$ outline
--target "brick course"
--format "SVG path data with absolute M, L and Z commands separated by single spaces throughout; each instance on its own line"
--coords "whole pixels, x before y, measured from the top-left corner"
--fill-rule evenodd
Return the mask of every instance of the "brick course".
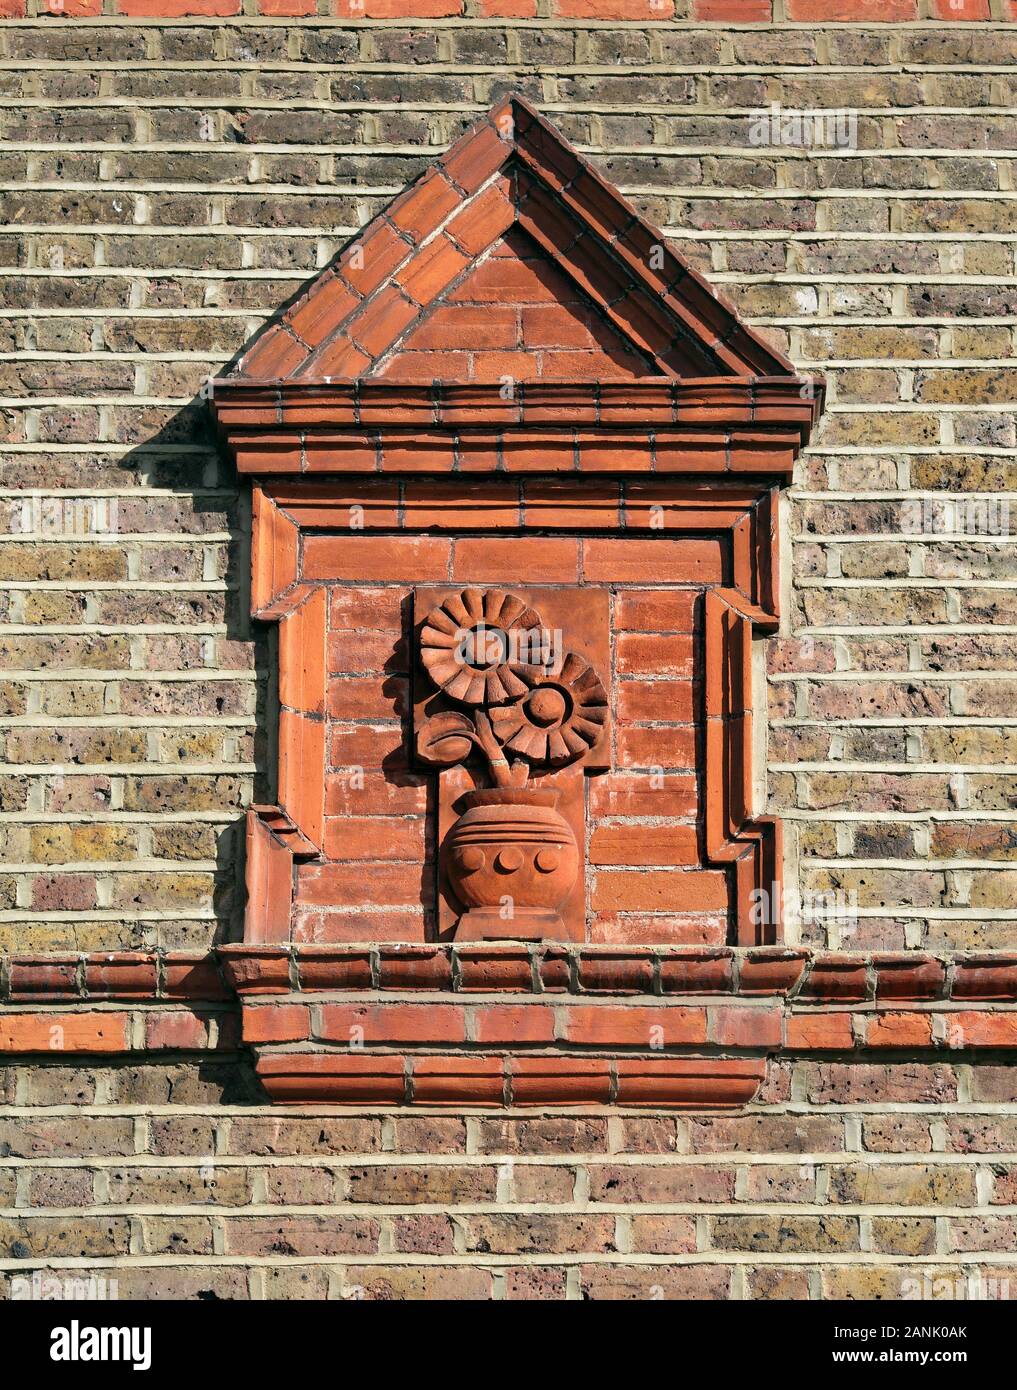
M 0 461 L 3 766 L 0 770 L 0 949 L 65 956 L 29 979 L 39 1003 L 3 1012 L 0 1051 L 49 1053 L 57 1026 L 88 1065 L 0 1061 L 0 1276 L 115 1268 L 122 1296 L 504 1298 L 907 1296 L 942 1278 L 1013 1292 L 1014 1016 L 984 1003 L 951 1018 L 964 1035 L 930 1036 L 930 1013 L 904 1005 L 881 1015 L 797 1012 L 787 1023 L 796 1056 L 772 1068 L 757 1106 L 733 1116 L 414 1110 L 333 1115 L 267 1112 L 237 1044 L 235 1011 L 201 1003 L 68 1013 L 60 980 L 79 971 L 90 1000 L 109 986 L 76 953 L 204 949 L 238 935 L 240 816 L 249 800 L 268 801 L 269 650 L 246 616 L 246 496 L 214 445 L 198 392 L 297 289 L 508 85 L 522 88 L 775 346 L 829 382 L 826 420 L 798 471 L 787 509 L 788 617 L 770 648 L 770 805 L 786 819 L 790 877 L 809 894 L 854 893 L 858 912 L 847 928 L 806 921 L 803 942 L 861 951 L 1012 949 L 1014 918 L 1013 544 L 1006 534 L 958 525 L 946 502 L 995 507 L 1015 487 L 1012 136 L 1017 11 L 1008 3 L 814 3 L 764 0 L 409 0 L 360 12 L 302 0 L 65 0 L 0 4 L 4 230 L 0 235 L 0 409 L 8 449 Z M 530 345 L 593 356 L 582 314 L 543 313 L 537 300 L 510 323 L 475 288 L 451 308 L 437 345 L 421 329 L 412 355 L 448 350 L 483 324 L 492 354 Z M 838 155 L 750 144 L 749 111 L 770 105 L 857 108 L 859 149 Z M 331 654 L 367 727 L 378 719 L 365 627 L 391 633 L 366 593 L 355 612 L 335 590 Z M 393 936 L 406 936 L 420 909 L 401 900 L 399 860 L 416 855 L 414 788 L 385 809 Z M 597 781 L 591 805 L 607 817 L 645 814 L 636 775 Z M 607 826 L 593 843 L 605 914 L 629 909 Z M 498 550 L 456 542 L 456 579 L 488 579 Z M 695 820 L 695 782 L 674 772 L 670 834 Z M 510 1019 L 493 1003 L 475 1017 L 478 1043 L 546 1018 Z M 633 638 L 658 621 L 649 589 L 631 592 Z M 418 559 L 445 580 L 450 543 L 425 537 Z M 350 832 L 350 791 L 334 784 L 327 809 Z M 1000 1061 L 943 1059 L 949 1044 L 998 1051 Z M 637 725 L 648 717 L 635 679 L 619 695 Z M 902 1061 L 826 1059 L 862 1043 Z M 647 838 L 648 884 L 670 847 Z M 325 342 L 328 322 L 301 325 L 308 343 Z M 638 640 L 618 651 L 639 672 Z M 573 560 L 543 541 L 542 562 Z M 850 961 L 836 975 L 851 998 Z

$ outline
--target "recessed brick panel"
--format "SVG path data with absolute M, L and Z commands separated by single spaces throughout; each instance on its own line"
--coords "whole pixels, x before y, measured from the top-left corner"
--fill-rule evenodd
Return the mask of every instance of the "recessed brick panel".
M 727 875 L 702 868 L 698 806 L 701 694 L 697 669 L 696 586 L 660 587 L 660 579 L 682 542 L 600 538 L 594 543 L 563 535 L 538 539 L 506 535 L 446 540 L 405 535 L 308 540 L 304 555 L 310 559 L 348 549 L 380 560 L 372 587 L 346 583 L 329 586 L 328 757 L 324 854 L 333 866 L 306 865 L 298 870 L 296 911 L 302 922 L 314 906 L 314 940 L 372 939 L 376 922 L 388 941 L 395 923 L 404 927 L 410 940 L 426 940 L 435 929 L 436 820 L 428 810 L 427 779 L 409 758 L 408 705 L 412 666 L 411 595 L 414 584 L 434 582 L 431 555 L 449 556 L 453 581 L 508 584 L 523 565 L 567 590 L 578 581 L 581 551 L 593 544 L 599 570 L 610 574 L 615 554 L 619 571 L 628 573 L 635 558 L 654 572 L 654 585 L 595 583 L 609 595 L 612 630 L 609 686 L 613 693 L 613 769 L 589 780 L 588 940 L 722 942 L 729 937 Z M 697 569 L 701 553 L 694 542 L 686 579 Z M 654 544 L 667 559 L 652 565 Z

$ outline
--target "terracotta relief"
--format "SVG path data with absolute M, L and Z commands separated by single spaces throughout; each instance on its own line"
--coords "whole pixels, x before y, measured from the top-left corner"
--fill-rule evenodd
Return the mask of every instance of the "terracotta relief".
M 751 1098 L 786 1027 L 776 1001 L 803 962 L 780 945 L 781 826 L 764 808 L 754 779 L 754 639 L 779 625 L 778 499 L 822 406 L 822 385 L 805 381 L 520 97 L 508 97 L 399 197 L 249 346 L 232 378 L 215 383 L 216 416 L 240 473 L 253 481 L 252 613 L 279 626 L 279 751 L 274 803 L 249 809 L 245 945 L 230 948 L 231 973 L 244 998 L 244 1033 L 268 1093 L 280 1101 L 731 1106 Z
M 582 653 L 568 648 L 569 634 L 549 624 L 527 594 L 469 588 L 442 599 L 425 613 L 417 637 L 419 672 L 424 687 L 415 738 L 416 759 L 427 767 L 448 768 L 469 763 L 489 784 L 464 793 L 454 804 L 461 813 L 440 846 L 441 887 L 450 908 L 458 913 L 456 939 L 570 939 L 562 909 L 577 883 L 583 856 L 575 831 L 557 807 L 564 790 L 572 793 L 577 783 L 555 784 L 554 773 L 587 760 L 605 741 L 609 712 L 608 695 L 600 673 Z

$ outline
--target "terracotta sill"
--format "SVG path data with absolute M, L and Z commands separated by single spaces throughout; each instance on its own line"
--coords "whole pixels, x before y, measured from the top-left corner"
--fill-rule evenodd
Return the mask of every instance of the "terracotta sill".
M 607 1104 L 705 1109 L 746 1105 L 757 1095 L 770 1063 L 785 1057 L 821 1055 L 840 1061 L 992 1057 L 1017 1054 L 1017 956 L 1008 954 L 840 953 L 776 947 L 628 949 L 537 945 L 236 945 L 207 956 L 192 952 L 0 955 L 0 1053 L 7 1057 L 45 1054 L 54 1023 L 59 1022 L 68 1057 L 249 1048 L 268 1096 L 279 1103 L 444 1104 L 469 1106 Z

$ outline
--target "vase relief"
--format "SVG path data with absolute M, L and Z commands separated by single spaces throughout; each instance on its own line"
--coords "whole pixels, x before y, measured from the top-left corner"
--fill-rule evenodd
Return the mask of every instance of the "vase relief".
M 447 770 L 467 767 L 491 785 L 455 790 L 451 778 L 439 789 L 442 805 L 460 812 L 445 834 L 439 849 L 439 869 L 448 907 L 456 912 L 455 936 L 461 940 L 576 939 L 577 887 L 583 860 L 577 829 L 576 789 L 580 833 L 582 826 L 582 778 L 567 774 L 584 764 L 603 766 L 609 717 L 607 691 L 589 655 L 568 645 L 568 633 L 527 599 L 500 589 L 469 588 L 446 595 L 426 609 L 416 637 L 420 674 L 429 688 L 417 702 L 416 756 L 427 767 Z M 580 610 L 597 611 L 593 627 L 606 627 L 606 605 L 598 599 L 571 600 Z M 539 592 L 557 608 L 563 605 L 562 593 Z M 571 815 L 561 813 L 562 796 L 569 798 Z M 582 892 L 579 884 L 578 919 L 582 920 Z

